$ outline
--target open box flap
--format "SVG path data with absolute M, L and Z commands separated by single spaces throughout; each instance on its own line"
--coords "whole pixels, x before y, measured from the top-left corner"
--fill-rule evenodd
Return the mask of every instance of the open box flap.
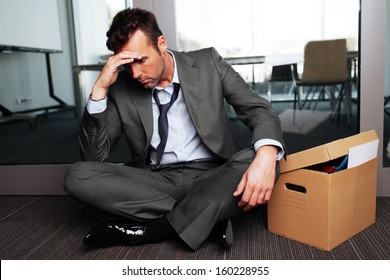
M 281 173 L 285 173 L 291 171 L 306 167 L 336 159 L 348 154 L 349 148 L 357 146 L 368 142 L 373 141 L 378 139 L 376 132 L 373 130 L 368 131 L 360 133 L 356 135 L 342 139 L 338 140 L 325 144 L 309 149 L 299 152 L 287 156 L 287 160 L 283 159 L 280 160 L 280 169 Z

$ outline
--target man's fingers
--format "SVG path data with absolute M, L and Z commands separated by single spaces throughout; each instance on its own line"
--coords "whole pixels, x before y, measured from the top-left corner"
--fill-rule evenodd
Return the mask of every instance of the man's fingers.
M 246 200 L 247 202 L 244 207 L 243 210 L 246 212 L 252 209 L 262 203 L 264 195 L 256 189 L 253 189 L 253 190 L 250 195 L 250 197 Z
M 116 58 L 114 59 L 113 59 L 106 64 L 111 70 L 112 72 L 117 71 L 120 66 L 127 64 L 133 63 L 135 59 L 136 58 Z
M 270 200 L 272 192 L 272 188 L 271 190 L 268 190 L 265 194 L 264 198 L 264 202 L 268 202 Z
M 233 194 L 233 196 L 238 196 L 242 194 L 245 188 L 246 180 L 244 175 L 241 180 L 237 186 L 236 190 Z
M 238 205 L 241 208 L 246 212 L 257 206 L 267 203 L 271 196 L 271 191 L 266 189 L 264 189 L 260 191 L 255 188 L 253 188 L 246 186 L 241 199 Z
M 107 62 L 107 66 L 108 65 L 112 67 L 117 68 L 122 65 L 131 63 L 137 60 L 141 60 L 142 59 L 142 55 L 140 55 L 140 54 L 127 51 L 124 51 L 110 57 Z
M 254 189 L 253 187 L 247 184 L 244 186 L 244 190 L 240 201 L 238 204 L 239 207 L 242 208 L 246 209 L 251 208 L 256 204 L 256 200 L 254 198 Z

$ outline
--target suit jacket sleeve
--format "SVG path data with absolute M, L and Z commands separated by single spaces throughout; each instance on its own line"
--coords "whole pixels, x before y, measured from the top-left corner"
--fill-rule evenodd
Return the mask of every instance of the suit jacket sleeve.
M 227 102 L 232 105 L 239 119 L 245 123 L 252 132 L 252 145 L 257 141 L 263 139 L 272 139 L 278 141 L 284 146 L 280 120 L 277 114 L 273 110 L 270 103 L 265 99 L 261 97 L 255 92 L 250 87 L 238 73 L 225 61 L 222 58 L 215 49 L 211 49 L 211 54 L 215 65 L 219 72 L 223 89 L 223 94 Z
M 118 141 L 122 134 L 122 127 L 116 107 L 110 97 L 105 112 L 95 114 L 91 114 L 85 109 L 82 119 L 79 136 L 80 150 L 81 159 L 88 161 L 102 161 L 106 160 L 111 150 Z M 111 96 L 109 92 L 107 96 Z

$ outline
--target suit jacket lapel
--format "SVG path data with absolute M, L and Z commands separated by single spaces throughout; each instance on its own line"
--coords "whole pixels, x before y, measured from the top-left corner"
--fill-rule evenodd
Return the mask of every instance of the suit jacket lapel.
M 145 130 L 147 138 L 147 143 L 146 147 L 148 147 L 151 140 L 152 135 L 153 131 L 153 121 L 152 102 L 151 98 L 152 94 L 151 89 L 146 89 L 141 86 L 134 90 L 133 94 L 130 94 L 133 100 L 139 116 Z
M 199 120 L 198 116 L 199 112 L 199 101 L 200 79 L 200 75 L 199 70 L 195 65 L 195 60 L 183 53 L 172 51 L 175 56 L 177 69 L 181 86 L 182 92 L 189 111 L 191 117 L 195 125 L 195 127 L 199 128 Z

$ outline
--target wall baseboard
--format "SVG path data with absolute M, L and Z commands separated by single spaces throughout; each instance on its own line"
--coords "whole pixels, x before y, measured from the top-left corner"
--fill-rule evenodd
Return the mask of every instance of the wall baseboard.
M 8 165 L 0 166 L 0 195 L 65 195 L 68 194 L 64 191 L 63 186 L 64 177 L 70 164 L 64 165 L 60 164 L 58 165 Z

